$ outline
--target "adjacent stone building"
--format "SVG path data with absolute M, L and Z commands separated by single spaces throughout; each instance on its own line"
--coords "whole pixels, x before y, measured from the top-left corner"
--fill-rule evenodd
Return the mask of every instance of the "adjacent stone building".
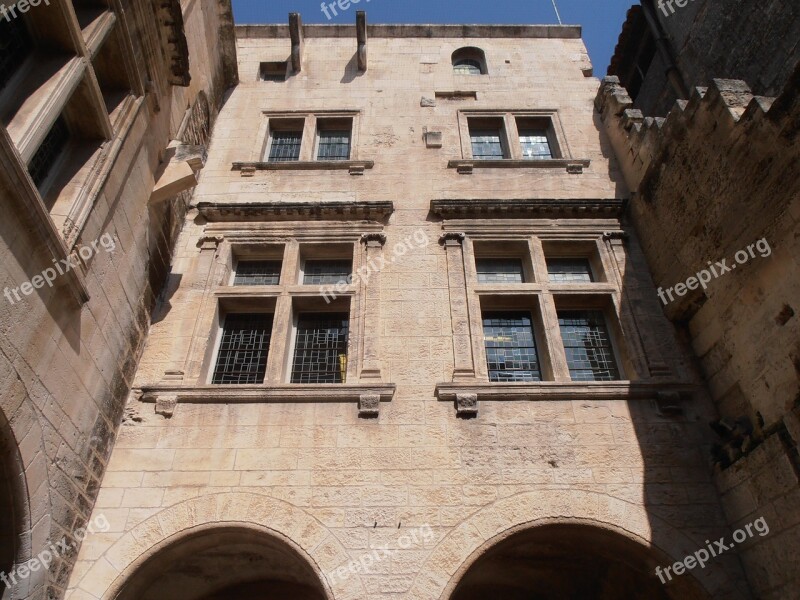
M 167 0 L 48 0 L 4 4 L 0 21 L 0 192 L 3 210 L 0 231 L 0 498 L 0 596 L 4 599 L 62 598 L 106 468 L 158 292 L 168 272 L 172 247 L 183 221 L 190 190 L 203 163 L 204 149 L 225 90 L 236 82 L 235 53 L 230 5 L 226 0 L 202 0 L 186 3 Z
M 691 355 L 662 310 L 637 233 L 626 218 L 629 183 L 615 158 L 609 122 L 593 109 L 598 87 L 577 26 L 368 25 L 360 12 L 355 26 L 305 25 L 293 14 L 289 24 L 237 27 L 238 84 L 221 107 L 203 171 L 178 240 L 165 292 L 157 305 L 119 434 L 92 514 L 109 525 L 84 539 L 66 596 L 72 600 L 261 597 L 348 599 L 610 598 L 751 598 L 737 552 L 731 549 L 682 575 L 659 572 L 731 535 L 709 468 L 708 424 L 717 415 Z M 741 546 L 756 543 L 764 533 L 753 533 Z

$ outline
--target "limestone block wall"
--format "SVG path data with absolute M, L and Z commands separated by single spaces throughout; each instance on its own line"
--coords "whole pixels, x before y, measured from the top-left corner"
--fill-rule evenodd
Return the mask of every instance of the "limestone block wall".
M 664 307 L 666 314 L 684 329 L 702 366 L 711 393 L 728 425 L 745 416 L 755 428 L 745 443 L 745 453 L 766 438 L 763 447 L 742 459 L 718 478 L 730 520 L 737 523 L 755 514 L 775 511 L 776 530 L 762 545 L 763 551 L 754 550 L 745 561 L 754 567 L 748 574 L 757 591 L 767 597 L 782 597 L 788 587 L 796 586 L 797 571 L 782 549 L 792 545 L 797 536 L 797 510 L 790 504 L 798 489 L 797 428 L 793 426 L 800 390 L 798 372 L 797 270 L 798 184 L 785 174 L 796 172 L 798 152 L 796 136 L 798 70 L 777 99 L 754 96 L 741 81 L 715 80 L 709 90 L 697 89 L 689 103 L 677 103 L 666 120 L 643 118 L 614 80 L 606 79 L 598 95 L 597 105 L 629 186 L 636 192 L 630 208 L 657 286 L 670 289 L 723 258 L 734 268 L 709 283 L 706 290 L 686 291 Z M 770 250 L 740 263 L 735 254 L 764 239 Z
M 170 263 L 170 253 L 187 207 L 175 202 L 149 208 L 148 202 L 163 149 L 175 135 L 185 113 L 201 92 L 210 98 L 212 119 L 221 99 L 216 91 L 224 86 L 222 60 L 204 55 L 208 51 L 221 58 L 225 53 L 216 1 L 192 3 L 185 14 L 190 52 L 202 58 L 191 65 L 194 80 L 188 88 L 171 88 L 167 94 L 139 99 L 127 133 L 107 143 L 120 146 L 113 165 L 70 252 L 95 243 L 94 252 L 78 266 L 90 299 L 82 304 L 65 276 L 17 301 L 0 300 L 0 424 L 4 464 L 2 489 L 3 523 L 13 520 L 14 541 L 3 539 L 3 569 L 18 568 L 62 541 L 70 548 L 53 557 L 48 569 L 38 566 L 9 579 L 11 586 L 0 585 L 1 598 L 62 598 L 81 542 L 74 534 L 89 519 L 111 451 L 154 304 Z M 4 163 L 0 192 L 6 210 L 0 230 L 0 288 L 17 288 L 57 262 L 38 221 L 29 207 L 19 201 L 22 186 L 13 178 L 21 175 Z M 161 62 L 152 61 L 150 68 L 161 69 Z M 39 10 L 62 10 L 42 6 Z
M 464 294 L 448 275 L 448 253 L 439 242 L 444 223 L 431 212 L 431 200 L 616 200 L 627 193 L 599 118 L 591 109 L 598 81 L 585 75 L 586 51 L 576 31 L 543 27 L 537 36 L 504 30 L 479 38 L 443 28 L 430 35 L 412 35 L 401 27 L 370 28 L 367 71 L 357 70 L 355 29 L 305 26 L 302 70 L 282 82 L 258 81 L 259 62 L 286 60 L 291 48 L 286 27 L 238 27 L 239 83 L 220 112 L 205 169 L 179 239 L 167 289 L 155 313 L 133 387 L 145 395 L 133 395 L 92 515 L 108 517 L 110 531 L 90 536 L 82 546 L 68 595 L 71 599 L 110 598 L 132 580 L 146 560 L 200 529 L 235 525 L 288 539 L 301 550 L 331 598 L 448 598 L 463 571 L 490 546 L 514 530 L 552 522 L 582 522 L 634 541 L 653 567 L 674 562 L 730 532 L 710 475 L 703 429 L 715 413 L 658 305 L 636 232 L 614 215 L 577 218 L 533 217 L 502 223 L 542 235 L 583 236 L 602 249 L 603 263 L 620 278 L 614 307 L 628 306 L 633 324 L 621 333 L 637 364 L 661 367 L 630 374 L 652 394 L 633 394 L 626 383 L 607 391 L 578 386 L 556 398 L 480 400 L 476 419 L 458 419 L 453 403 L 436 398 L 436 385 L 453 382 L 459 347 L 454 340 L 453 311 Z M 206 368 L 216 343 L 214 328 L 199 325 L 230 268 L 230 242 L 251 243 L 267 233 L 288 246 L 295 237 L 360 227 L 386 235 L 382 253 L 389 261 L 380 273 L 378 322 L 351 335 L 376 335 L 380 380 L 369 385 L 396 385 L 391 401 L 381 402 L 377 419 L 360 418 L 357 402 L 307 392 L 301 401 L 286 400 L 285 379 L 264 385 L 285 395 L 277 399 L 259 391 L 214 390 L 193 357 L 201 356 Z M 463 159 L 459 109 L 492 111 L 549 110 L 556 112 L 569 158 L 589 160 L 581 174 L 559 167 L 476 169 L 468 176 L 447 163 Z M 256 170 L 247 174 L 232 163 L 260 162 L 264 147 L 267 115 L 293 112 L 356 111 L 355 158 L 375 163 L 358 176 L 343 170 Z M 697 582 L 710 597 L 750 598 L 735 551 L 667 588 L 678 596 Z M 335 201 L 346 203 L 392 201 L 394 209 L 388 219 L 346 222 L 343 217 L 309 218 Z M 449 56 L 459 47 L 479 45 L 486 53 L 489 76 L 454 76 Z M 388 543 L 396 551 L 372 571 L 338 579 L 334 570 Z M 667 416 L 653 402 L 659 385 L 685 385 L 683 413 Z M 401 548 L 396 540 L 403 534 L 425 526 L 434 536 Z M 419 231 L 429 240 L 393 257 L 394 247 Z M 314 210 L 279 216 L 276 206 L 307 202 Z M 236 205 L 223 221 L 207 220 L 215 205 Z M 442 148 L 426 147 L 424 132 L 442 132 Z M 252 216 L 269 204 L 272 218 Z M 465 230 L 487 224 L 464 221 Z M 615 231 L 613 246 L 602 236 Z

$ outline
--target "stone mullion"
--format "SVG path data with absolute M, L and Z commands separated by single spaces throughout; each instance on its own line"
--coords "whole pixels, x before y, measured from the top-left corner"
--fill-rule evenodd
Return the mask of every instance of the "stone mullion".
M 546 347 L 539 350 L 540 357 L 544 352 L 549 357 L 553 380 L 557 382 L 570 382 L 571 378 L 561 335 L 554 296 L 550 292 L 542 294 L 538 297 L 544 331 L 543 332 Z
M 295 240 L 291 240 L 286 244 L 280 283 L 282 292 L 276 301 L 272 332 L 270 340 L 270 347 L 267 362 L 266 383 L 280 384 L 288 380 L 288 373 L 284 376 L 284 370 L 291 359 L 288 355 L 291 347 L 291 338 L 293 331 L 293 304 L 291 295 L 287 292 L 287 288 L 297 283 L 299 268 L 299 243 Z
M 380 363 L 380 305 L 381 301 L 380 280 L 381 267 L 383 266 L 383 247 L 387 237 L 381 233 L 363 235 L 361 240 L 364 245 L 364 261 L 361 266 L 362 272 L 366 273 L 363 277 L 359 277 L 360 302 L 363 331 L 361 340 L 362 348 L 362 362 L 359 377 L 361 383 L 382 382 L 382 375 Z
M 469 314 L 462 243 L 465 237 L 464 233 L 444 233 L 439 240 L 444 245 L 447 259 L 448 281 L 449 286 L 451 318 L 453 334 L 453 342 L 454 362 L 453 381 L 475 380 L 475 370 Z

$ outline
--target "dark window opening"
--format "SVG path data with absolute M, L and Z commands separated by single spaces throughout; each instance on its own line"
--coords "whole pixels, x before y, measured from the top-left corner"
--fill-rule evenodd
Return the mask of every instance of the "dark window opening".
M 41 192 L 43 183 L 44 183 L 66 145 L 70 136 L 66 122 L 63 117 L 59 116 L 47 134 L 39 147 L 31 159 L 28 168 L 29 172 L 34 183 Z
M 28 31 L 23 18 L 19 16 L 15 18 L 0 18 L 0 89 L 4 88 L 28 56 L 33 52 L 34 42 Z
M 318 160 L 349 160 L 350 156 L 351 135 L 349 130 L 322 130 L 319 134 Z
M 298 321 L 296 339 L 291 379 L 292 383 L 308 384 L 321 383 L 346 383 L 349 316 L 345 313 L 339 314 L 300 314 Z
M 281 261 L 244 261 L 240 260 L 237 264 L 234 281 L 234 285 L 278 285 L 280 281 L 281 265 Z
M 302 139 L 302 131 L 274 131 L 272 134 L 272 142 L 270 148 L 268 162 L 283 162 L 298 161 L 300 156 L 300 151 Z
M 259 384 L 264 382 L 273 320 L 272 314 L 230 314 L 226 317 L 212 384 Z

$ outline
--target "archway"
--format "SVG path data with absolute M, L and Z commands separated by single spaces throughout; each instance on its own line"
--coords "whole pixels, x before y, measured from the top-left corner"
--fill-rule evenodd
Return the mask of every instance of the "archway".
M 288 541 L 261 531 L 242 527 L 204 528 L 181 538 L 156 552 L 133 573 L 116 596 L 116 600 L 162 600 L 166 598 L 180 598 L 186 600 L 261 600 L 268 598 L 290 598 L 298 600 L 325 600 L 327 596 L 315 570 L 301 552 Z
M 631 539 L 608 529 L 585 524 L 565 522 L 545 524 L 521 530 L 489 547 L 464 573 L 449 600 L 492 600 L 496 598 L 507 600 L 614 600 L 626 598 L 647 598 L 651 600 L 702 600 L 710 597 L 694 580 L 683 578 L 666 587 L 654 575 L 654 568 L 662 563 L 659 557 Z

